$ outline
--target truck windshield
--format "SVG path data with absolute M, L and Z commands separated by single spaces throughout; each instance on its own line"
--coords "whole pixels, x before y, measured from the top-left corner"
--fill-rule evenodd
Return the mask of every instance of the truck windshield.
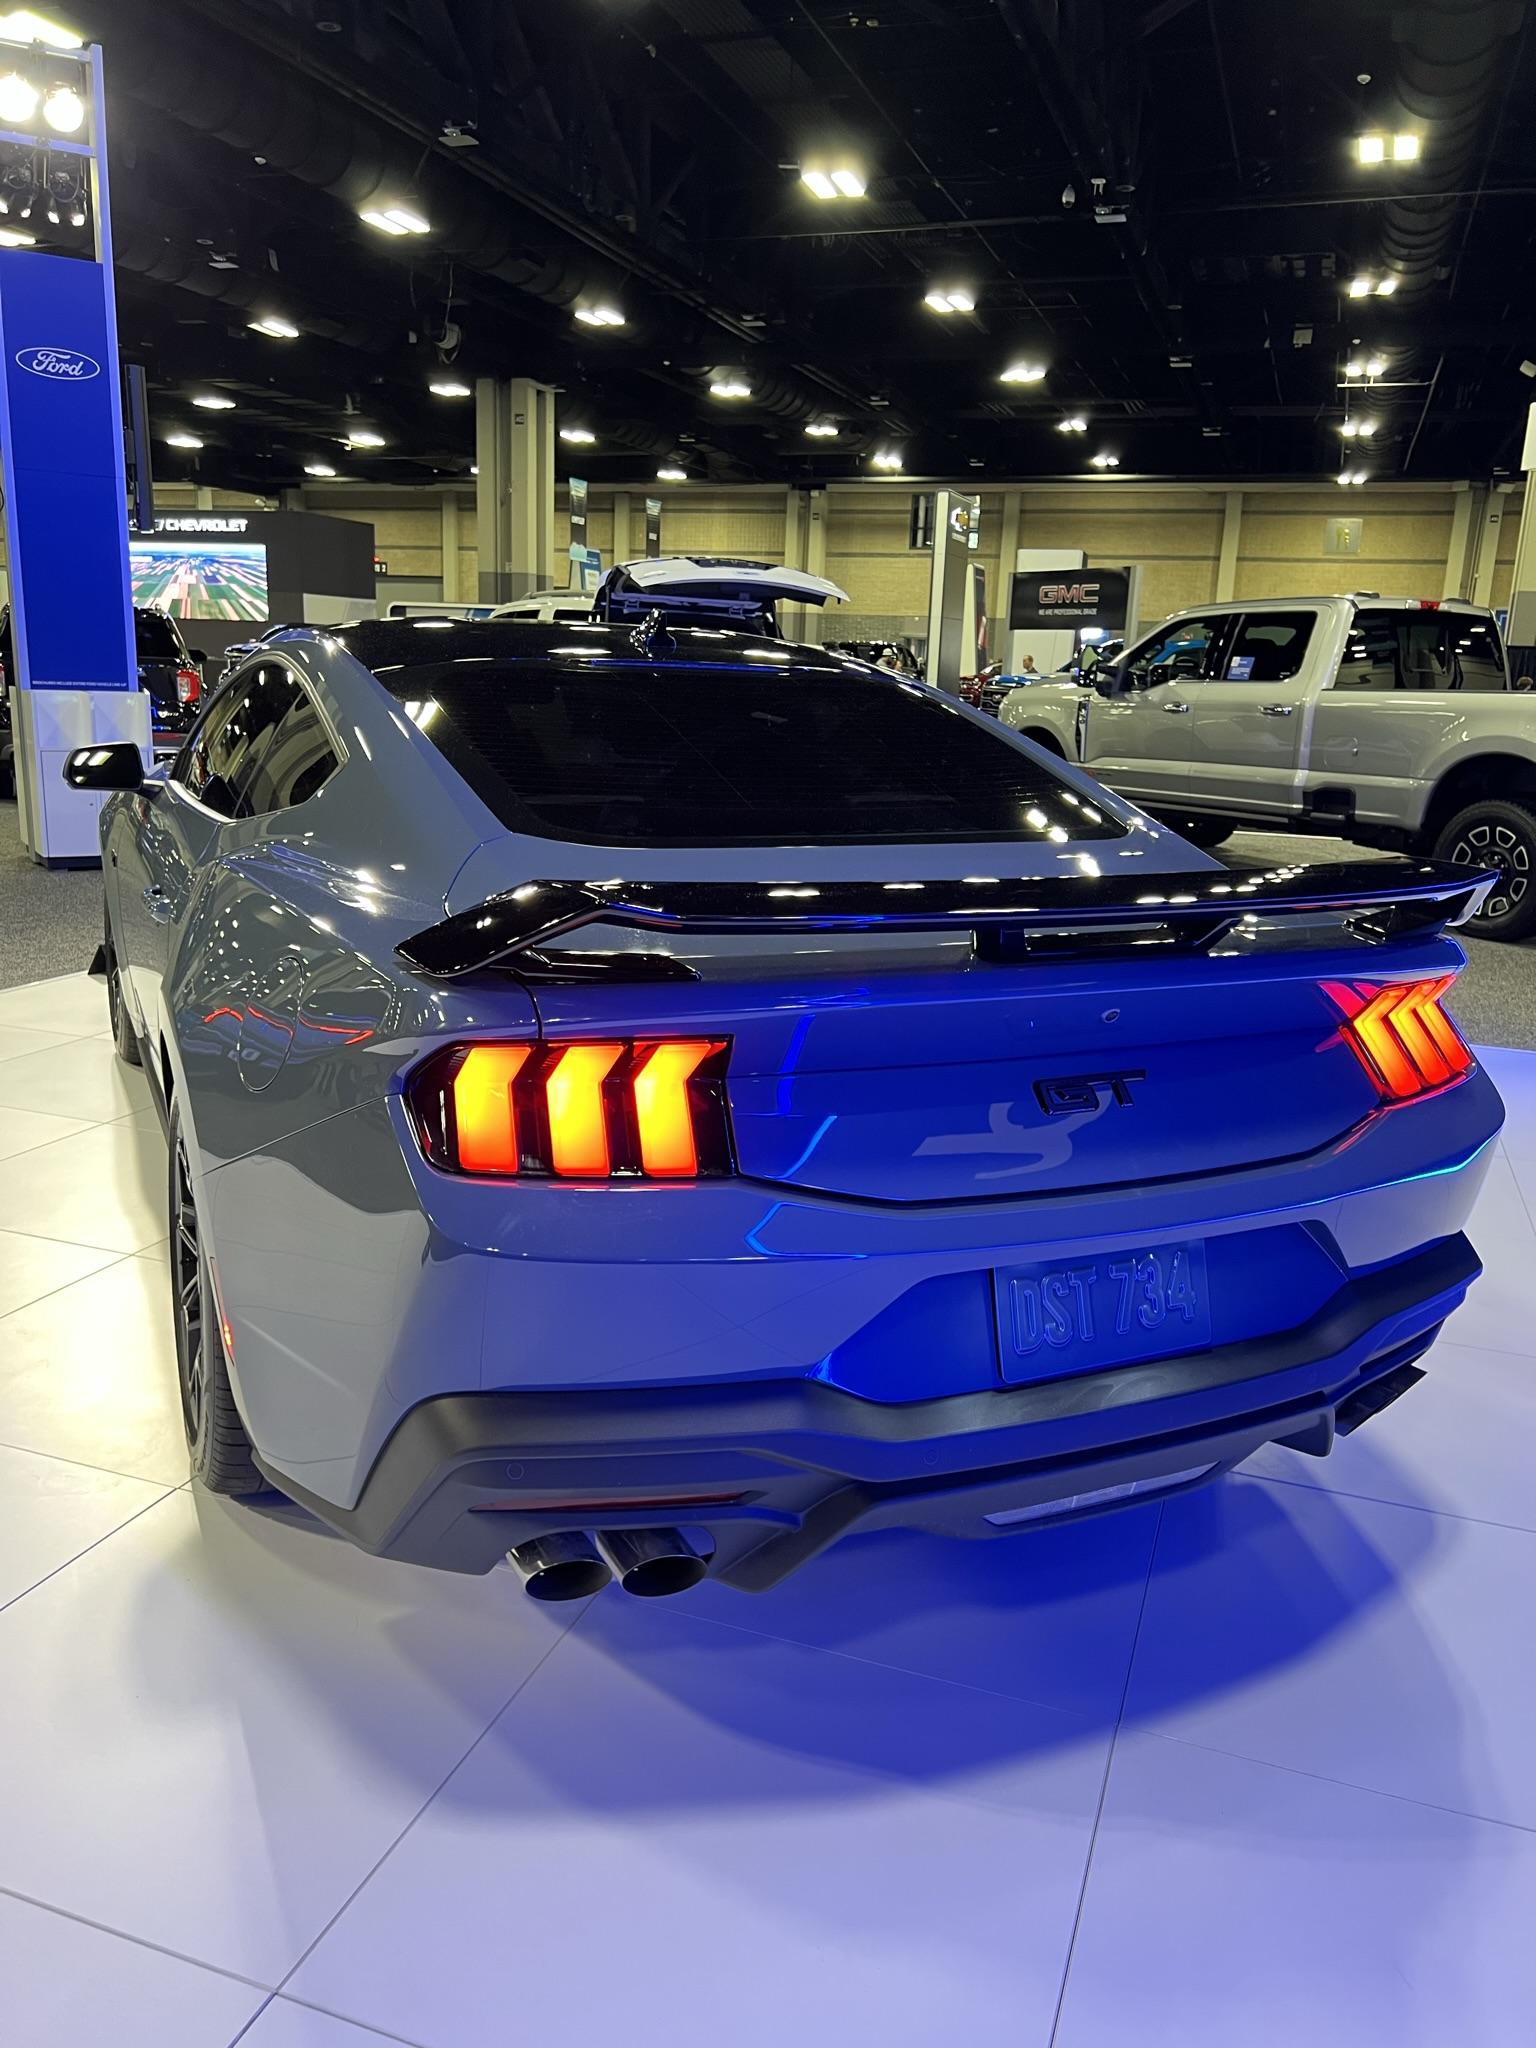
M 606 845 L 797 845 L 919 840 L 1104 840 L 1125 837 L 1127 828 L 1010 738 L 894 676 L 822 669 L 811 675 L 769 669 L 618 662 L 598 668 L 480 660 L 386 669 L 378 678 L 510 830 Z

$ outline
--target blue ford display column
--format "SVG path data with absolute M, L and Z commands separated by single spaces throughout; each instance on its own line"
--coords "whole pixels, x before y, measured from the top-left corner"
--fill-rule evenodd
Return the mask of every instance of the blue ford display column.
M 65 788 L 60 769 L 69 750 L 96 742 L 131 740 L 150 758 L 150 702 L 138 685 L 128 564 L 126 487 L 99 48 L 73 50 L 0 42 L 0 65 L 13 109 L 31 103 L 29 118 L 4 129 L 0 141 L 33 144 L 40 186 L 24 225 L 14 212 L 0 228 L 0 436 L 11 613 L 11 689 L 23 840 L 34 859 L 46 864 L 78 864 L 98 858 L 96 816 L 101 797 Z

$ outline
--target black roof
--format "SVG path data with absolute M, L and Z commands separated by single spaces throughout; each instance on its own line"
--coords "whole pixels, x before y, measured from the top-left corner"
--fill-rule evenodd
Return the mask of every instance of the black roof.
M 658 666 L 677 664 L 748 668 L 763 666 L 844 673 L 863 666 L 842 654 L 816 646 L 734 631 L 673 627 L 642 641 L 635 626 L 507 619 L 475 621 L 417 618 L 358 622 L 330 634 L 360 662 L 378 674 L 457 662 L 486 661 L 581 665 L 641 658 Z

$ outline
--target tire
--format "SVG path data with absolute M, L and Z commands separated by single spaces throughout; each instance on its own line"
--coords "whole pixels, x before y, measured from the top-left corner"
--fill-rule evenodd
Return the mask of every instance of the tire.
M 1051 731 L 1035 729 L 1021 732 L 1021 736 L 1030 740 L 1044 751 L 1057 758 L 1065 760 L 1067 755 L 1061 743 Z
M 1536 810 L 1522 800 L 1485 797 L 1454 815 L 1440 832 L 1433 846 L 1434 857 L 1459 865 L 1499 869 L 1501 878 L 1474 919 L 1464 928 L 1468 936 L 1513 943 L 1536 934 Z
M 1238 828 L 1235 824 L 1211 817 L 1160 815 L 1160 821 L 1201 850 L 1211 850 L 1225 843 Z
M 254 1465 L 250 1442 L 233 1399 L 215 1294 L 199 1224 L 187 1145 L 179 1114 L 173 1110 L 170 1127 L 168 1204 L 173 1325 L 175 1332 L 178 1379 L 192 1476 L 210 1492 L 233 1496 L 253 1495 L 267 1490 L 267 1483 Z
M 118 1057 L 132 1067 L 142 1067 L 142 1054 L 124 996 L 114 948 L 109 927 L 105 946 L 107 994 L 110 1024 Z

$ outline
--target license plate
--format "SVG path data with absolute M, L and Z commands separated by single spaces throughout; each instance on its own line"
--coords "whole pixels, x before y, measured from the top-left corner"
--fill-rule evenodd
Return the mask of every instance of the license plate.
M 1204 1244 L 1194 1240 L 1062 1263 L 1042 1262 L 998 1269 L 995 1280 L 1002 1377 L 1008 1381 L 1045 1379 L 1206 1348 L 1212 1339 Z

